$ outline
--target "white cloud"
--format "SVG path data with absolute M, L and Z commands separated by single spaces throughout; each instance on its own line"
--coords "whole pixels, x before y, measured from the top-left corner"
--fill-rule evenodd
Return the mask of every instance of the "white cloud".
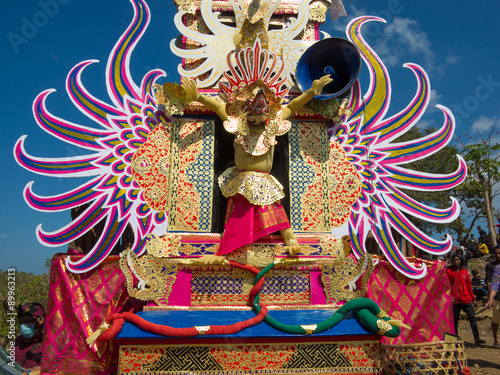
M 468 139 L 465 145 L 476 144 L 485 140 L 490 138 L 489 143 L 491 145 L 500 143 L 500 116 L 487 117 L 485 116 L 481 116 L 472 123 L 470 133 L 466 135 Z
M 380 12 L 381 17 L 387 19 L 387 23 L 375 22 L 369 22 L 363 26 L 361 33 L 363 36 L 373 48 L 387 67 L 391 67 L 400 66 L 407 62 L 413 62 L 422 65 L 425 70 L 430 73 L 437 73 L 442 74 L 449 65 L 456 64 L 461 59 L 458 55 L 451 54 L 439 60 L 443 62 L 438 64 L 435 52 L 432 50 L 432 44 L 427 33 L 423 31 L 418 21 L 413 19 L 398 17 L 394 15 L 387 16 L 384 12 Z M 370 15 L 379 16 L 378 14 L 372 14 L 363 7 L 357 7 L 353 4 L 349 6 L 348 14 L 348 18 L 341 18 L 336 22 L 342 27 L 346 27 L 348 21 L 359 16 Z
M 353 18 L 354 18 L 368 14 L 365 8 L 364 7 L 360 8 L 358 8 L 353 4 L 352 4 L 348 12 L 348 17 Z
M 495 127 L 500 128 L 500 119 L 496 116 L 495 116 L 491 118 L 483 116 L 482 116 L 475 120 L 471 127 L 472 132 L 476 133 L 488 133 L 491 131 L 492 127 Z
M 461 56 L 454 55 L 452 54 L 453 55 L 449 55 L 446 57 L 445 64 L 443 65 L 447 66 L 455 64 L 461 61 Z
M 389 67 L 404 64 L 402 63 L 407 62 L 409 57 L 418 57 L 419 62 L 428 70 L 433 68 L 435 59 L 435 55 L 431 48 L 431 44 L 426 33 L 422 31 L 418 22 L 412 19 L 395 17 L 392 21 L 384 27 L 382 36 L 377 42 L 374 47 L 382 59 Z

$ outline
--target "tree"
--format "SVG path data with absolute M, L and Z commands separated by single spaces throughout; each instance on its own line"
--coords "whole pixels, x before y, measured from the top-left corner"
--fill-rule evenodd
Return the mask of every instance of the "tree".
M 499 189 L 494 187 L 500 182 L 500 145 L 495 141 L 498 134 L 496 127 L 491 127 L 491 130 L 485 134 L 477 130 L 477 138 L 469 137 L 476 143 L 464 145 L 461 154 L 467 162 L 468 168 L 468 176 L 465 182 L 455 190 L 463 202 L 476 213 L 476 217 L 481 216 L 485 216 L 487 220 L 490 237 L 490 245 L 497 246 L 493 199 L 500 194 Z

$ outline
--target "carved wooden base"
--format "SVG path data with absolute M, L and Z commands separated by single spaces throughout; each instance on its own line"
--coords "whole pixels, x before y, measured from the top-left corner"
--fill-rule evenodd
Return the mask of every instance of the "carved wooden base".
M 302 338 L 294 342 L 283 342 L 243 343 L 239 340 L 229 338 L 218 343 L 206 344 L 194 343 L 154 345 L 120 345 L 119 374 L 136 375 L 179 375 L 183 374 L 218 375 L 282 374 L 379 374 L 379 340 L 351 341 L 337 341 L 329 342 L 321 341 L 303 342 Z

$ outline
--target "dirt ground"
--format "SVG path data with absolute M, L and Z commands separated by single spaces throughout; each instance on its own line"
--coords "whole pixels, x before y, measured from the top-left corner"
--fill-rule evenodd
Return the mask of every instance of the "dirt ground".
M 474 344 L 474 340 L 469 323 L 464 313 L 462 313 L 458 329 L 458 334 L 465 343 L 466 347 L 467 364 L 470 368 L 473 375 L 500 375 L 500 348 L 493 347 L 493 338 L 491 326 L 491 318 L 492 310 L 484 308 L 485 301 L 479 301 L 475 311 L 478 322 L 480 337 L 486 341 L 486 344 L 478 346 Z M 484 271 L 486 263 L 492 260 L 490 256 L 482 256 L 484 257 L 471 259 L 469 262 L 469 270 L 477 269 L 481 275 L 484 279 L 485 276 Z
M 491 327 L 491 309 L 484 308 L 484 303 L 480 302 L 475 310 L 478 320 L 479 336 L 487 342 L 479 346 L 474 344 L 474 340 L 468 320 L 463 315 L 459 321 L 458 334 L 465 343 L 466 349 L 467 363 L 473 375 L 500 375 L 500 348 L 492 346 L 493 342 L 493 337 Z

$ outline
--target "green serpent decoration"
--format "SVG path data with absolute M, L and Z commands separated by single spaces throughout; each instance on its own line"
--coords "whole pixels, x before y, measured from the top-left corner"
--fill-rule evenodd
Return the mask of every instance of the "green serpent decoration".
M 361 324 L 367 329 L 380 335 L 391 337 L 397 337 L 401 332 L 401 326 L 410 329 L 410 327 L 397 320 L 393 320 L 379 307 L 377 303 L 367 298 L 357 298 L 346 303 L 342 306 L 329 318 L 315 325 L 288 325 L 280 322 L 273 318 L 268 314 L 263 320 L 272 327 L 282 332 L 294 334 L 306 334 L 319 333 L 330 329 L 340 322 L 348 312 L 353 311 Z M 260 271 L 254 280 L 254 287 L 264 275 L 276 265 L 272 263 Z M 260 290 L 256 295 L 253 302 L 253 309 L 256 314 L 260 313 L 261 307 L 259 306 L 260 294 Z

